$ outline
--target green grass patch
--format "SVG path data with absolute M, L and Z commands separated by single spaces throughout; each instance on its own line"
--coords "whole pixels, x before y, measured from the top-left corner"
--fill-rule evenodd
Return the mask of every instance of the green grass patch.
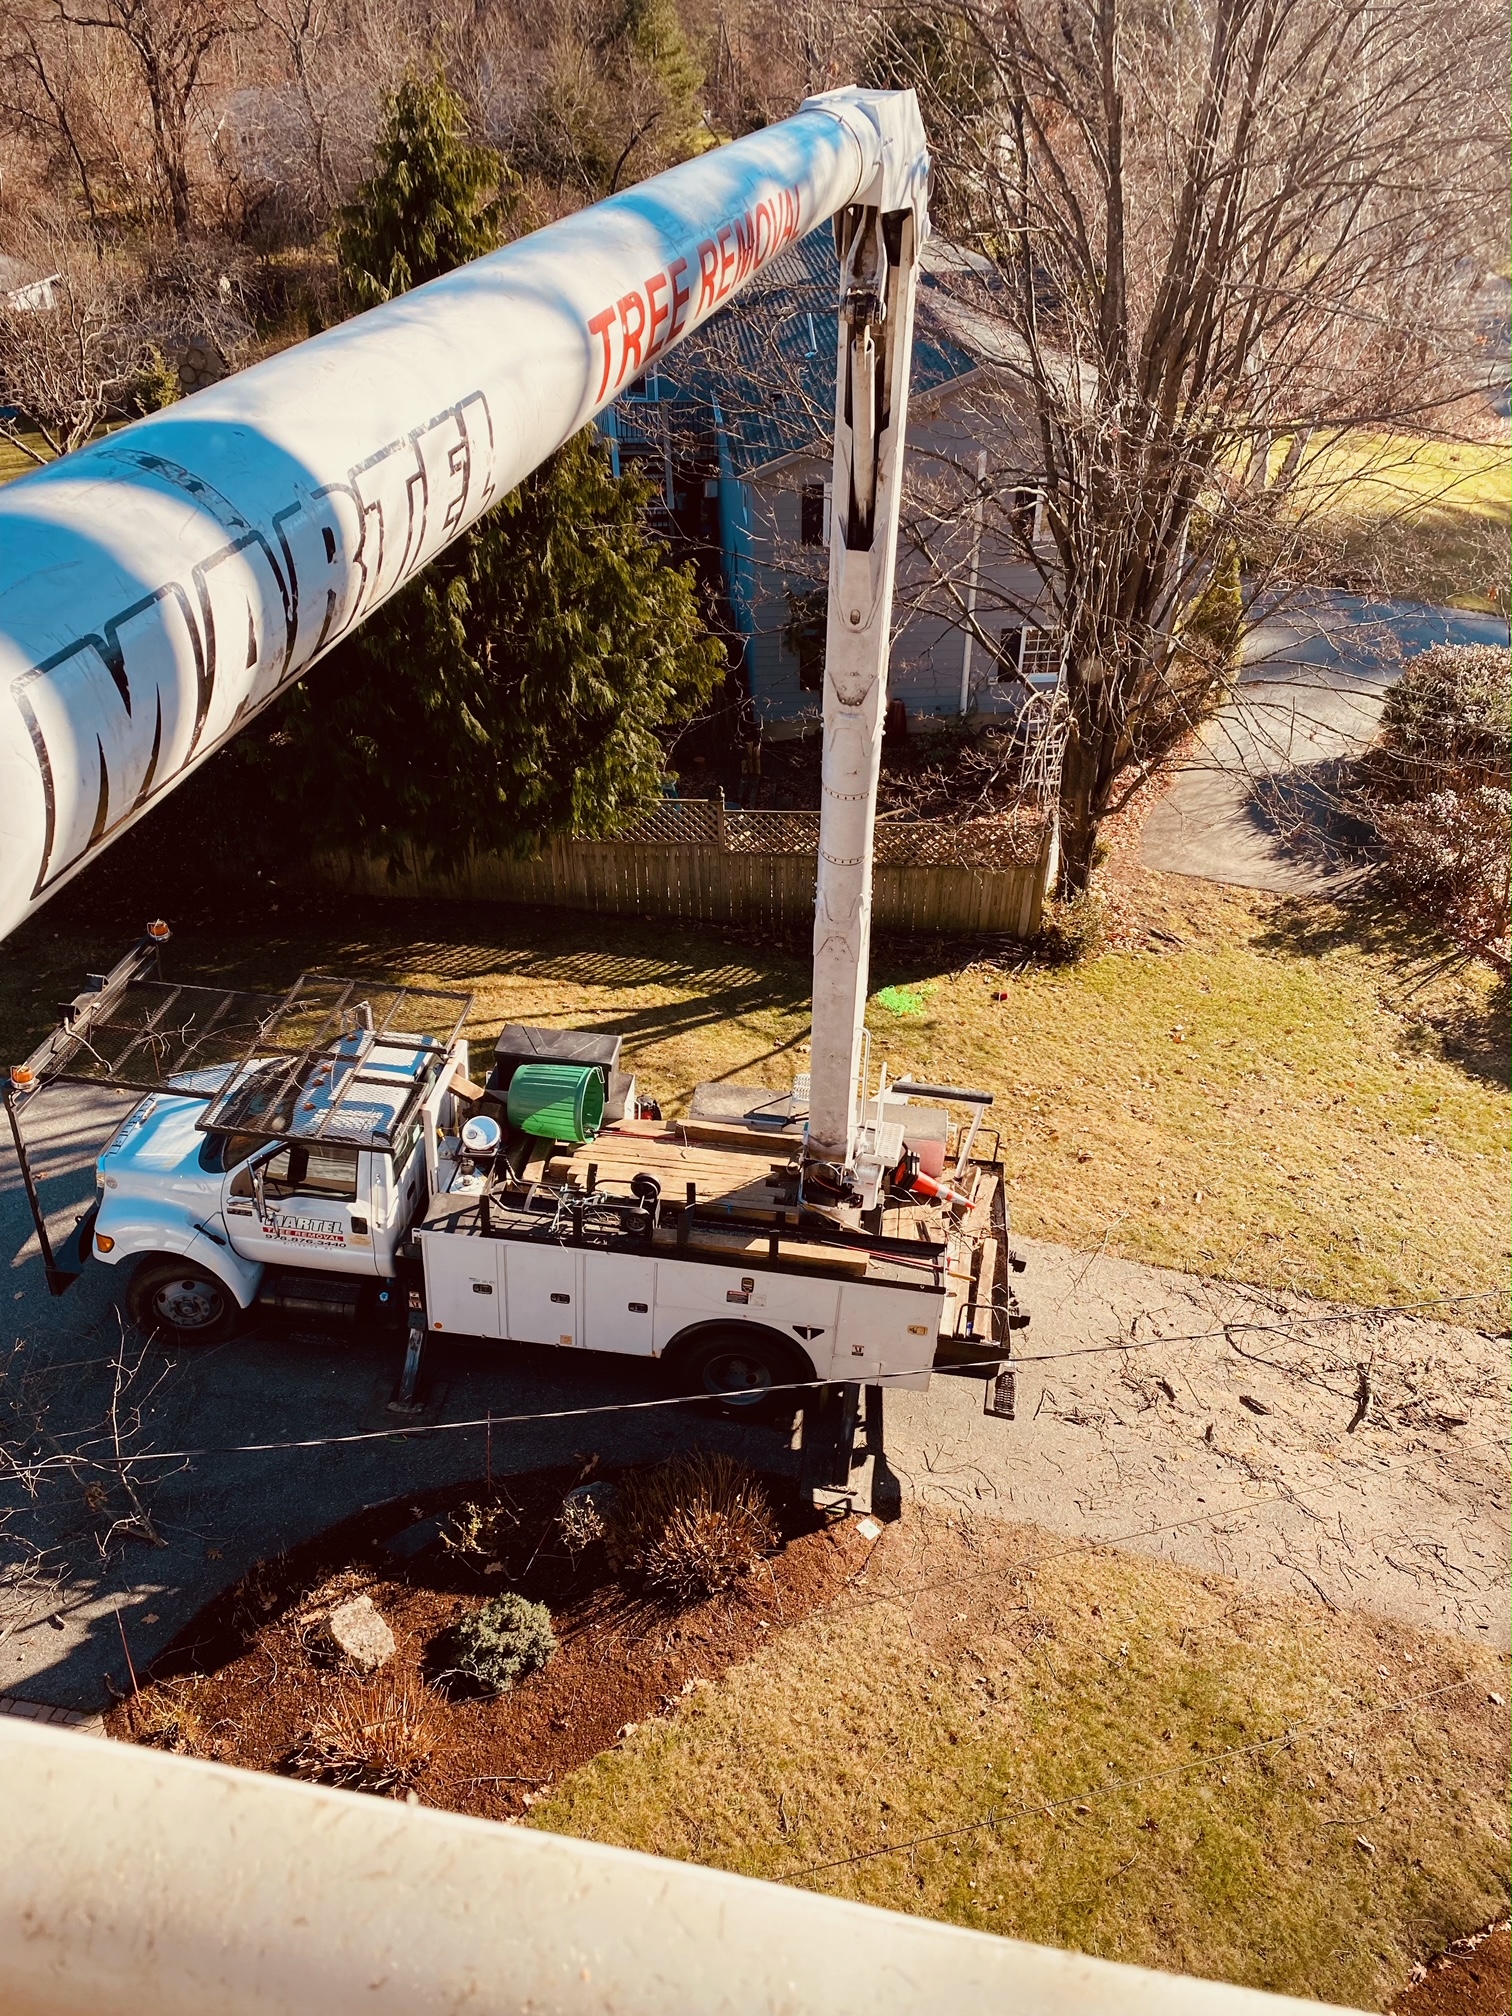
M 1402 595 L 1504 612 L 1507 604 L 1507 531 L 1512 512 L 1512 459 L 1505 444 L 1451 443 L 1418 436 L 1359 430 L 1308 454 L 1299 473 L 1295 503 L 1344 536 L 1346 559 L 1375 559 L 1385 587 Z M 1286 455 L 1283 441 L 1273 451 L 1278 461 Z
M 529 1824 L 1133 1963 L 1378 2008 L 1404 1986 L 1415 1963 L 1506 1909 L 1506 1771 L 1505 1662 L 1479 1648 L 1359 1616 L 1336 1616 L 1167 1566 L 986 1524 L 953 1529 L 914 1520 L 885 1539 L 865 1576 L 831 1610 L 784 1633 L 756 1660 L 576 1773 L 532 1813 Z
M 0 436 L 0 486 L 39 468 L 39 464 L 13 441 Z M 24 429 L 27 440 L 35 445 L 39 452 L 46 453 L 45 445 L 40 435 Z

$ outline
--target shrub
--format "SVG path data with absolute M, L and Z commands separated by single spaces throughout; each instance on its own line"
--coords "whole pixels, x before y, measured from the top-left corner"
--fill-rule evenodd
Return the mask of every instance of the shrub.
M 695 1452 L 677 1456 L 651 1470 L 625 1475 L 607 1521 L 610 1558 L 617 1571 L 682 1604 L 692 1604 L 729 1591 L 778 1545 L 778 1536 L 766 1495 L 752 1472 L 736 1460 L 720 1454 Z
M 165 1688 L 149 1687 L 135 1694 L 125 1713 L 131 1740 L 139 1744 L 179 1754 L 193 1754 L 204 1737 L 202 1725 L 194 1710 Z
M 1389 796 L 1419 796 L 1447 788 L 1506 787 L 1509 770 L 1509 712 L 1512 708 L 1512 652 L 1493 646 L 1437 646 L 1415 657 L 1387 694 L 1370 771 L 1376 788 Z
M 1387 874 L 1402 894 L 1419 907 L 1432 910 L 1455 938 L 1484 952 L 1496 953 L 1508 938 L 1509 862 L 1512 858 L 1512 798 L 1507 789 L 1484 785 L 1464 790 L 1445 789 L 1397 804 L 1378 803 L 1375 809 L 1376 824 L 1387 849 Z
M 576 1556 L 604 1540 L 606 1535 L 605 1509 L 613 1503 L 613 1491 L 601 1484 L 579 1487 L 568 1493 L 558 1511 L 557 1523 L 560 1536 L 570 1555 Z
M 440 1536 L 444 1546 L 457 1553 L 490 1561 L 502 1559 L 512 1535 L 519 1525 L 519 1517 L 513 1508 L 501 1500 L 487 1505 L 467 1500 L 442 1527 Z
M 1107 917 L 1105 904 L 1099 893 L 1089 889 L 1068 900 L 1047 902 L 1035 946 L 1041 957 L 1048 963 L 1056 965 L 1074 965 L 1099 955 L 1107 945 Z
M 464 1618 L 454 1631 L 455 1670 L 497 1694 L 509 1691 L 518 1680 L 544 1667 L 559 1648 L 547 1607 L 511 1592 L 485 1601 L 479 1610 Z
M 372 1684 L 344 1680 L 285 1759 L 287 1770 L 301 1779 L 389 1797 L 402 1797 L 412 1790 L 429 1766 L 437 1738 L 435 1703 L 414 1673 L 388 1673 Z

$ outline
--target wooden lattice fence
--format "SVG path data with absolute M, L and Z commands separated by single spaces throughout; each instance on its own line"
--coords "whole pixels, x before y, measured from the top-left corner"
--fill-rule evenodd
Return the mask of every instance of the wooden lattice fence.
M 667 916 L 694 922 L 802 925 L 813 915 L 819 824 L 817 811 L 738 811 L 717 800 L 667 800 L 619 838 L 601 841 L 555 840 L 532 859 L 480 853 L 449 872 L 410 862 L 393 874 L 387 864 L 351 855 L 324 855 L 315 866 L 321 880 L 355 894 L 508 901 L 616 914 Z M 873 897 L 874 927 L 882 931 L 1034 934 L 1039 929 L 1044 894 L 1055 869 L 1056 839 L 1054 823 L 1035 810 L 976 820 L 882 821 L 877 828 Z

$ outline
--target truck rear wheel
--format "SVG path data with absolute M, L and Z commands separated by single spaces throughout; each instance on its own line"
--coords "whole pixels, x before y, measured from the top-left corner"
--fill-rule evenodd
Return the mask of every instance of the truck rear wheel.
M 669 1369 L 685 1392 L 704 1394 L 727 1413 L 738 1418 L 766 1418 L 798 1406 L 803 1395 L 780 1390 L 813 1377 L 812 1369 L 783 1338 L 752 1326 L 731 1323 L 704 1332 L 669 1351 Z
M 128 1300 L 131 1316 L 140 1329 L 178 1344 L 216 1343 L 229 1334 L 241 1312 L 228 1288 L 206 1270 L 187 1261 L 157 1261 L 144 1264 L 132 1280 Z

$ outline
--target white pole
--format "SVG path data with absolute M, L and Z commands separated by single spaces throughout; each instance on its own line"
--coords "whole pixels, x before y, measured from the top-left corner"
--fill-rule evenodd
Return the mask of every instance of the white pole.
M 855 1145 L 857 1075 L 867 989 L 874 825 L 884 717 L 918 257 L 927 229 L 927 155 L 914 96 L 902 92 L 887 100 L 897 140 L 876 184 L 842 214 L 839 224 L 841 291 L 824 702 L 824 748 L 814 947 L 809 1156 L 848 1167 Z
M 812 100 L 796 116 L 657 177 L 289 350 L 0 490 L 0 936 L 12 929 L 645 370 L 717 310 L 780 251 L 893 174 L 900 127 L 888 107 L 905 99 L 918 132 L 913 95 L 843 91 Z
M 965 634 L 963 647 L 959 712 L 964 718 L 970 712 L 970 680 L 974 642 L 973 629 L 978 598 L 979 564 L 983 522 L 985 478 L 988 454 L 983 450 L 978 453 L 976 468 L 976 492 L 973 505 L 973 532 L 967 593 Z
M 1100 1960 L 627 1850 L 250 1772 L 0 1716 L 0 1788 L 8 1844 L 0 1863 L 0 1976 L 7 2016 L 363 2016 L 388 2010 L 407 2016 L 520 2016 L 769 2016 L 987 2016 L 1319 2016 L 1319 2006 Z

